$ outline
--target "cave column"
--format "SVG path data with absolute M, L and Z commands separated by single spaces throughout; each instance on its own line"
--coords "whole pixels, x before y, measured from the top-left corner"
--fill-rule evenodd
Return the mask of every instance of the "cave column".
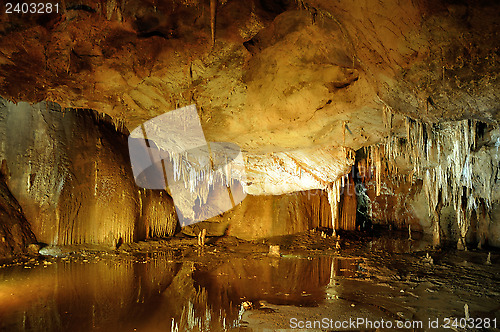
M 331 214 L 331 219 L 332 223 L 331 224 L 333 231 L 332 236 L 336 236 L 336 232 L 339 228 L 339 212 L 340 190 L 340 179 L 332 183 L 327 186 L 328 201 L 330 206 Z

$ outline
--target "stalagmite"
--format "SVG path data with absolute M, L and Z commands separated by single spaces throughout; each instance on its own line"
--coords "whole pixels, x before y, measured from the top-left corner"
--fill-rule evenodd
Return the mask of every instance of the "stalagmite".
M 203 247 L 204 245 L 205 247 L 205 240 L 207 232 L 205 228 L 203 228 L 198 234 L 198 245 Z
M 431 265 L 434 264 L 433 258 L 428 254 L 430 253 L 426 253 L 426 257 L 422 260 L 424 263 L 431 264 Z

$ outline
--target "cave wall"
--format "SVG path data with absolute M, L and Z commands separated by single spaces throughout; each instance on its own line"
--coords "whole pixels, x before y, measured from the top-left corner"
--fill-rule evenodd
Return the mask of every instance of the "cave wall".
M 91 110 L 81 110 L 61 109 L 58 105 L 44 102 L 34 105 L 23 103 L 13 104 L 2 99 L 0 109 L 1 159 L 6 161 L 9 188 L 20 204 L 38 241 L 58 245 L 89 243 L 112 245 L 144 238 L 148 235 L 172 235 L 177 219 L 172 217 L 173 205 L 165 193 L 165 200 L 157 193 L 141 193 L 135 184 L 130 167 L 126 135 L 118 131 L 111 121 Z
M 20 18 L 15 15 L 1 15 L 0 66 L 0 94 L 13 100 L 36 102 L 49 99 L 65 106 L 92 108 L 122 121 L 130 128 L 164 112 L 194 103 L 201 109 L 202 124 L 209 141 L 223 140 L 236 143 L 244 149 L 261 152 L 288 150 L 321 145 L 346 146 L 355 149 L 378 142 L 384 135 L 380 119 L 383 107 L 387 104 L 398 112 L 431 122 L 453 119 L 470 118 L 498 121 L 498 21 L 499 5 L 494 1 L 393 1 L 251 1 L 235 0 L 218 2 L 215 45 L 211 40 L 211 22 L 209 3 L 201 1 L 166 1 L 156 5 L 138 0 L 108 1 L 86 0 L 77 2 L 68 1 L 61 12 L 37 21 L 35 17 Z M 342 124 L 345 120 L 349 123 L 350 133 L 342 137 Z M 75 4 L 87 6 L 90 10 L 83 10 Z
M 203 228 L 207 229 L 207 234 L 220 236 L 226 234 L 248 240 L 303 232 L 318 227 L 332 228 L 331 211 L 326 192 L 321 190 L 311 190 L 279 195 L 249 195 L 239 204 L 234 208 L 220 216 L 192 225 L 183 228 L 183 232 L 189 235 L 197 235 Z
M 376 223 L 389 224 L 398 228 L 405 228 L 411 226 L 412 230 L 417 230 L 433 234 L 435 239 L 458 241 L 458 248 L 465 248 L 467 243 L 481 247 L 486 244 L 498 247 L 500 236 L 497 229 L 500 179 L 498 175 L 499 163 L 498 145 L 500 135 L 497 126 L 485 122 L 470 120 L 454 121 L 430 124 L 406 119 L 406 135 L 392 135 L 387 137 L 383 143 L 363 150 L 362 157 L 356 165 L 364 171 L 361 178 L 367 189 L 367 194 L 371 203 L 371 218 Z M 392 115 L 388 114 L 388 127 Z
M 216 236 L 229 235 L 248 240 L 293 234 L 308 231 L 315 228 L 320 228 L 324 230 L 333 228 L 332 219 L 332 208 L 329 201 L 328 194 L 325 190 L 308 190 L 279 195 L 249 195 L 233 209 L 217 217 L 183 228 L 183 233 L 195 236 L 203 229 L 207 229 L 207 234 Z M 345 180 L 346 187 L 341 192 L 341 198 L 337 209 L 333 210 L 337 217 L 338 223 L 335 228 L 352 231 L 356 229 L 356 196 L 354 192 L 354 185 L 353 181 Z
M 353 161 L 341 151 L 358 151 L 364 147 L 387 148 L 378 159 L 373 181 L 367 183 L 374 221 L 433 232 L 438 219 L 443 237 L 472 239 L 469 230 L 482 234 L 480 242 L 498 243 L 498 199 L 497 194 L 499 98 L 499 4 L 495 1 L 426 1 L 422 0 L 344 1 L 307 0 L 295 1 L 218 1 L 215 18 L 207 1 L 166 1 L 155 5 L 141 0 L 66 1 L 62 12 L 42 18 L 21 20 L 18 16 L 1 14 L 0 95 L 15 101 L 55 101 L 64 106 L 92 108 L 131 128 L 167 111 L 195 103 L 208 141 L 225 141 L 238 144 L 252 159 L 248 164 L 255 194 L 281 194 L 308 189 L 327 189 L 334 211 L 352 209 L 354 202 L 343 200 L 331 190 L 341 176 L 349 171 Z M 16 174 L 12 190 L 23 206 L 24 195 L 37 202 L 36 208 L 27 206 L 26 216 L 49 215 L 71 221 L 77 208 L 70 186 L 78 186 L 80 180 L 69 177 L 60 189 L 60 175 L 79 163 L 63 144 L 38 142 L 33 157 L 42 164 L 55 160 L 60 170 L 39 170 L 45 176 L 46 188 L 37 190 L 37 166 L 11 152 L 8 159 Z M 307 223 L 280 202 L 299 204 L 303 215 L 311 215 L 306 205 L 292 196 L 249 198 L 238 207 L 256 221 L 253 229 L 243 230 L 245 215 L 241 211 L 234 229 L 245 236 L 261 236 L 305 229 Z M 131 195 L 123 195 L 124 210 L 105 219 L 110 220 L 123 216 L 136 220 L 159 208 L 160 198 L 132 192 L 131 177 L 123 175 L 115 190 Z M 488 128 L 484 141 L 479 144 L 460 138 L 471 130 L 447 128 L 453 135 L 432 133 L 446 121 L 464 120 L 479 121 Z M 135 231 L 142 236 L 158 234 L 149 228 L 161 222 L 162 218 L 149 217 L 149 222 L 126 222 L 113 231 L 108 240 Z M 2 151 L 24 151 L 27 145 L 12 136 L 12 131 L 23 126 L 9 121 L 11 131 Z M 391 139 L 407 139 L 408 147 L 395 155 Z M 48 219 L 45 239 L 54 237 L 56 224 Z M 12 118 L 34 128 L 29 117 L 8 115 Z M 40 137 L 47 137 L 43 122 L 35 119 Z M 81 214 L 92 217 L 100 207 L 82 209 Z M 152 210 L 135 205 L 155 199 Z M 436 158 L 436 150 L 423 141 L 440 146 L 441 156 Z M 69 206 L 62 214 L 56 207 L 63 201 Z M 93 185 L 90 175 L 81 175 L 83 182 Z M 92 191 L 87 189 L 80 193 L 91 201 Z M 80 237 L 64 229 L 64 238 Z M 113 169 L 102 157 L 95 162 Z M 299 224 L 283 222 L 284 214 Z M 57 194 L 42 198 L 44 189 Z M 342 225 L 353 222 L 337 215 Z M 283 212 L 269 210 L 271 206 L 283 208 Z M 264 217 L 262 222 L 257 221 L 258 210 Z M 35 233 L 46 232 L 34 224 Z M 275 184 L 266 189 L 270 178 Z M 170 226 L 159 233 L 172 231 Z
M 4 176 L 0 172 L 0 258 L 23 253 L 27 251 L 27 246 L 32 243 L 36 242 L 35 236 L 31 230 L 30 225 L 24 215 L 21 207 L 15 198 L 11 193 L 5 182 Z

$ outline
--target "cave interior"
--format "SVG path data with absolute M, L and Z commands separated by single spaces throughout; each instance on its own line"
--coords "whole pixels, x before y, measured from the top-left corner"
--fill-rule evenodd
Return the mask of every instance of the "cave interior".
M 409 330 L 500 331 L 500 3 L 494 0 L 53 0 L 37 3 L 15 0 L 3 2 L 0 14 L 0 331 L 250 331 L 291 329 L 376 331 Z

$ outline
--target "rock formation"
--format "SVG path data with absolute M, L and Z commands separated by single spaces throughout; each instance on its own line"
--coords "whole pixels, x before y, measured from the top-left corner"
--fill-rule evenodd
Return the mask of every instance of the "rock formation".
M 236 143 L 243 151 L 248 178 L 244 188 L 250 196 L 233 210 L 209 221 L 218 222 L 217 231 L 250 238 L 296 232 L 320 225 L 337 229 L 354 229 L 369 222 L 433 233 L 436 243 L 451 239 L 463 248 L 469 243 L 500 246 L 498 151 L 500 146 L 499 115 L 499 5 L 494 1 L 341 1 L 311 0 L 290 1 L 226 0 L 222 1 L 172 0 L 153 3 L 137 0 L 65 0 L 60 12 L 38 17 L 0 14 L 0 96 L 6 99 L 1 106 L 0 131 L 1 141 L 0 154 L 11 171 L 8 187 L 19 202 L 39 241 L 58 244 L 90 242 L 111 244 L 152 236 L 170 236 L 175 230 L 172 202 L 168 193 L 143 193 L 134 185 L 126 155 L 124 133 L 165 112 L 196 103 L 207 141 Z M 302 197 L 315 189 L 323 192 L 310 201 Z
M 130 169 L 126 135 L 122 133 L 108 120 L 94 111 L 62 109 L 55 104 L 41 103 L 31 106 L 26 103 L 14 104 L 3 100 L 0 107 L 2 142 L 0 156 L 5 161 L 9 171 L 7 178 L 10 190 L 19 202 L 39 242 L 55 245 L 88 243 L 105 244 L 111 246 L 152 236 L 172 236 L 177 223 L 172 203 L 167 194 L 162 198 L 162 193 L 141 191 L 135 185 Z
M 34 234 L 31 231 L 30 226 L 23 213 L 21 207 L 18 203 L 15 198 L 10 192 L 4 180 L 5 180 L 4 176 L 2 173 L 0 176 L 0 258 L 12 255 L 13 254 L 20 254 L 26 252 L 26 247 L 30 244 L 36 241 Z

